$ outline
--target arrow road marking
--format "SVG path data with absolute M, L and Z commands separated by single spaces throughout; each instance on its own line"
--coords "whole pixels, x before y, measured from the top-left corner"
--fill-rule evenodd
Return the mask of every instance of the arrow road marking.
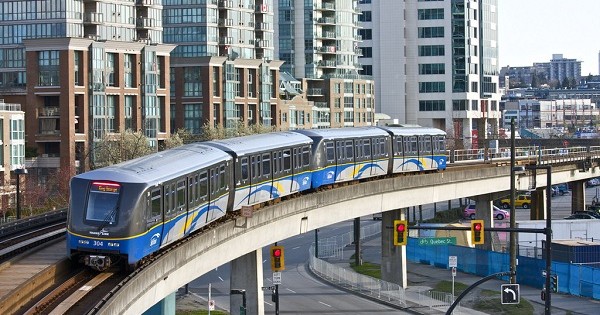
M 504 289 L 504 292 L 508 294 L 509 292 L 513 295 L 513 299 L 511 300 L 516 300 L 516 292 L 513 290 L 507 287 L 507 288 Z

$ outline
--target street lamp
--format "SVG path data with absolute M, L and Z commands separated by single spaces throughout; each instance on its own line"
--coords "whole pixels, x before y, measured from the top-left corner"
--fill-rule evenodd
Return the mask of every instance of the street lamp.
M 17 219 L 18 221 L 21 217 L 21 213 L 20 196 L 20 177 L 21 175 L 25 175 L 28 173 L 27 169 L 23 168 L 18 168 L 20 169 L 15 169 L 14 172 L 17 176 L 16 189 L 16 210 Z

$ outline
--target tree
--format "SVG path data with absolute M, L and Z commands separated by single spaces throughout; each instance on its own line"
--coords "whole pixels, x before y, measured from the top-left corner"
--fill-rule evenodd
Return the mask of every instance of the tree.
M 134 132 L 130 130 L 127 130 L 118 134 L 106 134 L 100 141 L 93 143 L 92 154 L 92 168 L 98 168 L 115 164 L 156 152 L 156 148 L 151 147 L 146 136 L 140 131 Z
M 534 71 L 531 76 L 531 87 L 533 88 L 537 88 L 539 87 L 538 76 L 537 71 Z

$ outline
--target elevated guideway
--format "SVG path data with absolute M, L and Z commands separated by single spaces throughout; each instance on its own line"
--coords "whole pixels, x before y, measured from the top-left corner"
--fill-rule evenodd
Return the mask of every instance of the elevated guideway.
M 445 172 L 395 177 L 350 185 L 302 196 L 255 211 L 251 218 L 238 218 L 215 227 L 174 248 L 147 268 L 140 270 L 100 307 L 98 314 L 140 314 L 192 280 L 223 264 L 248 254 L 256 255 L 242 261 L 259 264 L 262 260 L 260 249 L 275 242 L 338 222 L 375 213 L 466 197 L 508 193 L 510 186 L 510 167 L 489 165 L 483 168 L 471 167 L 450 169 Z M 600 176 L 600 169 L 596 163 L 583 172 L 579 162 L 563 163 L 552 168 L 552 184 L 567 182 L 582 183 L 589 178 Z M 261 314 L 262 294 L 262 276 L 252 275 L 246 296 L 254 304 L 254 313 Z M 517 175 L 516 189 L 527 190 L 533 178 L 530 174 Z M 537 187 L 548 185 L 545 173 L 539 173 L 534 177 Z M 249 266 L 249 270 L 263 269 Z

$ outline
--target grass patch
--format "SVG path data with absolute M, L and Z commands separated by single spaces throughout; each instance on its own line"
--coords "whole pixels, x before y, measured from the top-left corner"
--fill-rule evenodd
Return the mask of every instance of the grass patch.
M 534 313 L 534 308 L 527 300 L 521 299 L 519 304 L 509 305 L 505 305 L 501 304 L 499 292 L 496 297 L 491 298 L 487 299 L 481 299 L 476 302 L 474 306 L 474 309 L 484 312 L 495 314 L 511 315 L 532 314 Z
M 207 315 L 209 311 L 205 310 L 178 310 L 180 311 L 176 311 L 176 315 Z M 211 315 L 229 315 L 229 313 L 227 312 L 215 310 L 210 312 Z
M 432 289 L 435 291 L 448 293 L 452 293 L 452 282 L 450 281 L 444 280 L 439 282 L 438 282 L 434 288 Z M 464 284 L 459 282 L 455 282 L 454 284 L 455 292 L 455 296 L 459 296 L 462 292 L 468 288 L 468 286 Z
M 366 275 L 374 278 L 381 279 L 381 268 L 379 264 L 372 263 L 368 262 L 363 262 L 363 264 L 358 266 L 355 263 L 355 255 L 352 255 L 350 259 L 351 259 L 350 266 L 354 271 L 360 274 Z

